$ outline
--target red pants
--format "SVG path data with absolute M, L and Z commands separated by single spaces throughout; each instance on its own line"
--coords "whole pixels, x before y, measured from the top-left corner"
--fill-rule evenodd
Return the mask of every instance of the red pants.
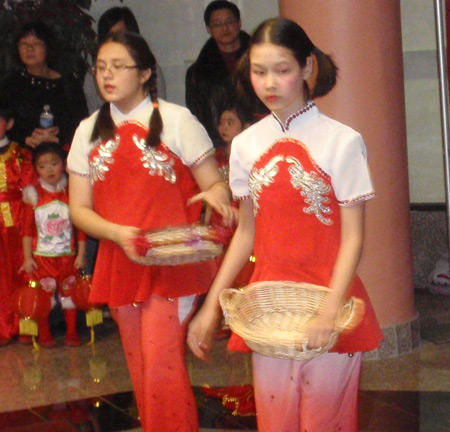
M 127 305 L 118 308 L 116 316 L 119 327 L 130 376 L 132 381 L 144 432 L 162 431 L 167 432 L 198 432 L 197 408 L 184 361 L 186 329 L 191 313 L 187 315 L 179 310 L 181 303 L 187 303 L 178 299 L 171 300 L 157 296 L 151 296 L 147 301 L 136 306 Z M 191 301 L 189 311 L 193 310 L 193 305 Z M 180 323 L 179 312 L 183 321 Z
M 357 432 L 357 399 L 362 355 L 358 352 L 351 357 L 347 354 L 325 353 L 307 362 L 284 359 L 273 358 L 253 353 L 253 376 L 257 414 L 258 432 Z

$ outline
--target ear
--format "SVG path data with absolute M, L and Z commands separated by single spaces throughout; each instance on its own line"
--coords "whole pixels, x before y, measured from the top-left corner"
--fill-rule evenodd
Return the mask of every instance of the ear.
M 142 84 L 143 84 L 149 80 L 152 74 L 152 73 L 151 69 L 145 69 L 140 71 L 140 80 Z
M 209 25 L 208 26 L 207 24 L 206 29 L 208 33 L 208 34 L 212 35 L 212 31 Z
M 313 61 L 312 56 L 308 56 L 310 57 L 307 57 L 305 66 L 302 68 L 303 74 L 303 79 L 305 80 L 309 79 L 312 73 L 313 67 Z
M 11 129 L 13 127 L 14 123 L 14 119 L 10 119 L 6 124 L 6 129 L 7 131 Z

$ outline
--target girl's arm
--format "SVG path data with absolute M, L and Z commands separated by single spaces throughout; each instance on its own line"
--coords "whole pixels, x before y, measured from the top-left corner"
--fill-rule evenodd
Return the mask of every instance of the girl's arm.
M 74 264 L 74 268 L 77 269 L 81 269 L 85 267 L 86 265 L 86 260 L 85 256 L 86 248 L 86 241 L 84 240 L 79 240 L 77 244 L 78 250 L 75 260 Z
M 234 219 L 234 214 L 230 205 L 231 199 L 231 192 L 218 169 L 214 156 L 210 156 L 201 163 L 192 167 L 191 166 L 191 171 L 199 187 L 202 192 L 194 196 L 187 201 L 189 205 L 201 200 L 206 202 L 223 217 L 225 225 L 230 226 Z
M 364 216 L 365 202 L 361 202 L 350 206 L 340 206 L 341 228 L 341 242 L 337 257 L 332 274 L 329 287 L 331 291 L 330 295 L 325 305 L 311 325 L 308 332 L 308 348 L 318 348 L 328 343 L 331 333 L 335 327 L 335 322 L 338 311 L 343 302 L 348 288 L 354 277 L 360 258 L 362 250 L 364 237 Z
M 73 174 L 69 174 L 69 201 L 70 213 L 73 224 L 85 233 L 95 238 L 111 240 L 120 246 L 131 260 L 135 262 L 139 262 L 139 257 L 134 247 L 133 240 L 141 232 L 138 228 L 116 224 L 106 220 L 96 213 L 93 209 L 93 205 L 92 186 L 89 179 L 78 176 Z
M 203 306 L 190 323 L 188 331 L 187 341 L 190 348 L 197 357 L 203 360 L 208 360 L 208 355 L 211 350 L 211 344 L 215 331 L 221 320 L 222 314 L 219 302 L 219 295 L 223 289 L 231 287 L 235 279 L 249 258 L 253 250 L 253 244 L 255 229 L 255 219 L 253 213 L 253 202 L 249 199 L 240 201 L 239 214 L 239 220 L 237 228 L 215 279 L 209 291 Z
M 38 268 L 36 261 L 33 259 L 32 250 L 32 237 L 28 236 L 23 236 L 22 241 L 24 257 L 24 261 L 22 265 L 19 270 L 19 272 L 25 271 L 26 273 L 30 274 L 35 270 Z

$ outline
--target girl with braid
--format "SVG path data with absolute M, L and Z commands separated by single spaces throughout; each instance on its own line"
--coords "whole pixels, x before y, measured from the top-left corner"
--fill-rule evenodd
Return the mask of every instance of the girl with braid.
M 196 297 L 208 289 L 215 271 L 213 261 L 180 266 L 142 266 L 134 242 L 142 231 L 199 221 L 203 199 L 222 215 L 226 224 L 231 224 L 233 215 L 230 205 L 230 192 L 217 167 L 213 146 L 205 130 L 187 109 L 157 98 L 155 59 L 143 37 L 133 33 L 112 33 L 99 46 L 94 70 L 99 88 L 106 103 L 90 117 L 82 121 L 76 133 L 68 159 L 71 216 L 74 224 L 89 235 L 100 239 L 98 257 L 93 276 L 90 300 L 96 303 L 107 303 L 116 317 L 144 431 L 198 431 L 197 409 L 184 363 L 186 326 L 196 305 Z

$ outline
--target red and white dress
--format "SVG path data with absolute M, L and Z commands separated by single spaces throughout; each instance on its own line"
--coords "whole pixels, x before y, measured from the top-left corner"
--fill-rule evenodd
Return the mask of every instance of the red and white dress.
M 214 152 L 213 148 L 203 128 L 199 128 L 196 120 L 187 109 L 161 100 L 160 109 L 163 120 L 162 144 L 154 149 L 148 149 L 145 144 L 150 116 L 153 109 L 150 99 L 146 99 L 126 116 L 111 104 L 111 114 L 117 126 L 115 138 L 105 142 L 90 143 L 90 136 L 97 114 L 83 121 L 76 133 L 68 160 L 69 172 L 91 178 L 93 185 L 93 196 L 94 210 L 106 220 L 119 224 L 133 226 L 146 230 L 186 224 L 200 220 L 201 202 L 187 208 L 186 201 L 199 191 L 189 167 L 199 163 Z M 119 246 L 109 240 L 100 240 L 98 255 L 92 282 L 91 301 L 98 303 L 107 303 L 112 307 L 145 301 L 152 294 L 168 297 L 179 297 L 206 292 L 216 270 L 213 262 L 180 266 L 141 266 L 130 261 Z
M 24 222 L 23 235 L 32 238 L 32 253 L 38 267 L 29 277 L 35 280 L 47 279 L 46 287 L 50 294 L 57 290 L 60 294 L 63 308 L 71 309 L 75 307 L 69 297 L 70 291 L 74 284 L 77 271 L 74 267 L 77 241 L 86 241 L 85 233 L 74 229 L 70 219 L 68 199 L 67 178 L 65 174 L 60 181 L 54 186 L 47 183 L 40 179 L 38 184 L 25 187 L 23 191 L 24 200 L 26 204 L 24 212 Z
M 284 125 L 273 115 L 265 118 L 239 135 L 233 142 L 230 163 L 230 185 L 236 199 L 252 198 L 256 220 L 256 231 L 254 243 L 254 254 L 258 257 L 251 282 L 278 280 L 306 282 L 328 287 L 340 243 L 340 207 L 373 197 L 374 193 L 367 165 L 365 145 L 360 135 L 348 127 L 323 115 L 311 101 L 302 112 L 291 116 Z M 360 325 L 352 331 L 342 334 L 333 350 L 341 353 L 374 350 L 382 336 L 367 292 L 356 275 L 346 295 L 361 298 L 366 303 L 366 313 Z
M 14 332 L 13 308 L 10 302 L 10 297 L 20 280 L 18 273 L 23 260 L 23 253 L 21 231 L 23 213 L 22 188 L 35 180 L 35 175 L 31 160 L 31 153 L 27 150 L 20 147 L 17 143 L 10 142 L 6 137 L 0 141 L 0 339 L 9 340 Z

